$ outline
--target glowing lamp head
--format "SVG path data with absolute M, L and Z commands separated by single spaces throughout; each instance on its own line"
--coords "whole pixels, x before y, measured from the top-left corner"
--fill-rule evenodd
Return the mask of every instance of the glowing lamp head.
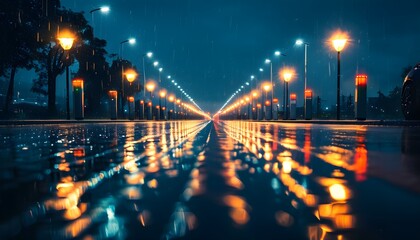
M 292 73 L 288 72 L 285 72 L 283 75 L 285 81 L 288 82 L 290 81 L 292 77 Z
M 270 84 L 264 84 L 263 86 L 263 90 L 267 92 L 270 91 L 271 87 Z
M 334 47 L 337 52 L 341 52 L 344 48 L 347 42 L 347 39 L 336 39 L 332 41 Z
M 296 101 L 297 97 L 297 95 L 293 93 L 291 94 L 290 95 L 290 100 L 295 101 Z
M 276 56 L 280 56 L 281 54 L 281 52 L 279 51 L 275 51 L 274 54 Z
M 135 38 L 132 38 L 128 39 L 129 44 L 133 44 L 132 45 L 136 43 L 136 39 Z
M 177 104 L 180 104 L 181 102 L 180 98 L 179 100 L 178 98 L 176 101 Z
M 270 106 L 270 101 L 268 100 L 265 101 L 265 106 Z
M 162 90 L 159 92 L 159 96 L 162 98 L 164 98 L 166 95 L 166 91 Z
M 153 53 L 151 52 L 147 52 L 146 55 L 149 59 L 150 58 L 153 56 Z
M 250 76 L 251 80 L 252 80 L 256 77 L 253 75 Z
M 305 91 L 305 98 L 311 99 L 313 94 L 312 91 L 313 90 L 308 90 L 310 89 L 306 90 Z
M 154 91 L 155 87 L 155 84 L 151 82 L 149 83 L 147 83 L 146 88 L 149 92 L 150 92 Z
M 265 63 L 267 64 L 271 63 L 271 60 L 269 59 L 265 59 Z
M 156 61 L 154 63 L 153 61 L 153 66 L 156 67 L 160 64 L 158 63 L 160 62 Z
M 245 98 L 246 103 L 247 102 L 251 101 L 250 100 L 250 99 L 247 95 Z
M 76 88 L 83 88 L 84 81 L 80 79 L 76 79 L 72 81 L 73 87 Z
M 265 71 L 261 68 L 259 68 L 259 71 L 261 72 Z
M 257 103 L 257 108 L 261 108 L 261 104 L 259 103 Z
M 257 98 L 258 96 L 258 92 L 257 91 L 253 91 L 252 94 L 253 98 Z
M 116 90 L 110 90 L 108 93 L 111 98 L 116 98 L 118 93 L 117 92 Z
M 348 33 L 337 30 L 332 36 L 330 39 L 332 45 L 337 52 L 341 52 L 344 49 L 349 38 L 349 37 Z
M 131 96 L 128 98 L 129 102 L 134 102 L 134 97 Z
M 103 13 L 108 13 L 110 11 L 110 7 L 108 6 L 104 6 L 100 8 L 100 11 Z
M 126 77 L 127 81 L 131 83 L 132 82 L 136 79 L 137 75 L 136 71 L 133 70 L 133 69 L 130 69 L 126 70 L 124 74 Z
M 63 30 L 59 35 L 57 38 L 59 41 L 60 46 L 66 51 L 71 49 L 74 43 L 75 39 L 74 34 L 67 30 Z
M 175 97 L 172 95 L 171 94 L 168 98 L 169 102 L 174 102 L 175 101 Z
M 301 39 L 297 39 L 295 43 L 295 44 L 299 46 L 304 44 L 303 40 Z
M 356 77 L 356 86 L 366 86 L 367 84 L 367 75 L 362 74 L 358 74 Z

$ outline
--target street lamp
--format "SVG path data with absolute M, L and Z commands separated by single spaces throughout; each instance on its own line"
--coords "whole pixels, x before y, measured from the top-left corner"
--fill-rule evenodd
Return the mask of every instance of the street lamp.
M 142 56 L 143 78 L 143 96 L 145 99 L 146 90 L 145 92 L 146 84 L 146 80 L 145 63 L 145 57 L 150 58 L 148 59 L 152 58 L 153 54 L 152 52 L 148 52 Z
M 170 103 L 173 103 L 173 110 L 172 108 L 173 114 L 171 114 L 169 115 L 168 113 L 168 119 L 175 119 L 176 105 L 176 101 L 175 96 L 171 94 L 171 95 L 168 96 L 168 99 Z
M 301 39 L 297 39 L 295 43 L 298 46 L 304 45 L 304 93 L 306 92 L 307 88 L 307 51 L 309 44 L 305 42 Z M 306 108 L 307 108 L 306 104 L 306 100 L 304 103 L 304 113 L 306 113 Z M 306 114 L 305 117 L 304 115 L 305 119 L 306 119 Z
M 268 96 L 267 95 L 268 91 L 272 90 L 272 85 L 270 83 L 266 83 L 262 85 L 264 86 L 262 87 L 265 92 L 265 100 L 267 101 Z M 265 109 L 264 116 L 265 120 L 269 120 L 267 118 L 267 111 L 266 107 L 267 107 L 265 103 L 264 107 L 265 105 Z
M 159 93 L 160 98 L 159 99 L 159 119 L 161 119 L 162 117 L 162 112 L 163 114 L 163 119 L 165 120 L 165 114 L 164 109 L 166 109 L 166 92 L 165 90 L 161 90 Z M 165 106 L 163 109 L 162 104 L 161 102 L 162 98 L 165 98 Z
M 341 52 L 344 48 L 345 47 L 348 40 L 348 36 L 347 34 L 340 31 L 338 31 L 331 37 L 331 41 L 334 48 L 337 52 L 337 120 L 340 120 L 340 79 L 341 77 L 340 72 L 340 54 Z
M 294 74 L 294 73 L 292 69 L 287 69 L 287 68 L 282 71 L 283 75 L 283 78 L 285 82 L 285 86 L 286 90 L 285 94 L 286 98 L 285 109 L 285 119 L 288 119 L 289 117 L 289 107 L 288 86 L 289 80 L 290 82 L 292 78 Z
M 151 82 L 149 82 L 148 84 L 147 82 L 146 88 L 148 92 L 149 90 L 150 96 L 150 102 L 148 103 L 149 107 L 149 111 L 150 121 L 153 117 L 153 113 L 152 111 L 153 107 L 152 96 L 153 98 L 152 93 L 154 91 L 155 87 L 155 83 Z
M 120 42 L 120 57 L 122 60 L 123 50 L 123 44 L 125 43 L 129 43 L 130 45 L 134 45 L 136 43 L 136 39 L 134 38 L 130 38 L 128 39 L 127 39 L 123 41 Z
M 270 59 L 266 59 L 265 62 L 266 64 L 270 64 L 270 82 L 272 87 L 271 88 L 270 106 L 270 118 L 272 118 L 273 114 L 273 87 L 274 89 L 273 80 L 273 65 L 271 60 Z M 280 56 L 280 51 L 279 54 Z
M 71 32 L 65 31 L 63 32 L 62 32 L 58 38 L 58 40 L 60 45 L 66 53 L 66 61 L 67 59 L 66 66 L 66 108 L 67 118 L 69 121 L 70 117 L 70 113 L 69 94 L 69 67 L 71 63 L 69 52 L 72 47 L 75 40 L 74 36 Z

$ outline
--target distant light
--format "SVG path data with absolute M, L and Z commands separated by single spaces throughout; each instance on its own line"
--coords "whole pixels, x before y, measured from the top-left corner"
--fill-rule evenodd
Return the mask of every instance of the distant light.
M 271 61 L 270 59 L 265 59 L 265 63 L 267 64 L 272 62 Z
M 249 86 L 249 83 L 248 82 L 244 83 Z
M 281 52 L 279 51 L 275 51 L 274 54 L 276 56 L 280 56 L 281 54 Z
M 174 85 L 177 86 L 178 85 L 175 81 Z
M 149 58 L 151 58 L 153 55 L 153 53 L 151 52 L 147 52 L 146 56 Z
M 162 72 L 163 70 L 163 68 L 159 68 L 159 72 Z
M 153 66 L 155 66 L 155 67 L 159 65 L 159 63 L 160 62 L 157 61 L 153 62 Z
M 135 44 L 136 43 L 136 39 L 135 38 L 132 38 L 128 39 L 128 42 L 131 44 Z
M 168 79 L 172 79 L 171 78 L 170 74 L 169 76 L 167 76 Z
M 100 11 L 103 13 L 108 13 L 110 11 L 110 7 L 108 6 L 104 6 L 100 8 Z
M 251 75 L 251 80 L 252 80 L 256 77 L 254 75 Z
M 265 71 L 261 68 L 259 68 L 259 71 L 261 72 Z
M 297 39 L 295 43 L 297 45 L 303 45 L 304 43 L 302 39 Z
M 243 89 L 244 87 L 242 84 L 241 88 Z

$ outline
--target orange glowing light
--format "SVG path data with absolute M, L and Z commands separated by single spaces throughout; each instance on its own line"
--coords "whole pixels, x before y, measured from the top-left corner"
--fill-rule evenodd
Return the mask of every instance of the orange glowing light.
M 75 37 L 75 36 L 71 31 L 67 30 L 62 30 L 59 34 L 57 38 L 61 47 L 66 51 L 71 49 L 73 45 L 76 38 Z
M 276 98 L 274 98 L 273 101 L 273 103 L 278 103 L 278 99 Z
M 118 93 L 118 92 L 114 90 L 111 90 L 108 92 L 110 97 L 112 98 L 116 98 Z
M 356 86 L 366 86 L 367 84 L 367 75 L 362 74 L 358 74 L 357 76 L 356 74 Z
M 168 98 L 169 102 L 174 102 L 175 101 L 175 97 L 172 95 L 171 94 Z
M 76 88 L 83 88 L 83 85 L 84 81 L 80 79 L 76 79 L 72 81 L 73 87 Z
M 136 78 L 138 74 L 137 73 L 135 70 L 131 69 L 127 69 L 124 73 L 124 76 L 125 74 L 127 80 L 129 83 L 133 82 Z
M 332 44 L 332 45 L 337 52 L 341 52 L 345 47 L 349 39 L 349 34 L 340 30 L 337 30 L 330 38 L 330 40 L 329 40 Z
M 263 84 L 263 90 L 267 92 L 270 91 L 271 87 L 271 84 L 267 83 Z
M 290 82 L 296 74 L 296 70 L 292 67 L 282 67 L 284 68 L 280 69 L 279 76 L 282 76 L 284 81 L 286 82 Z
M 141 99 L 140 104 L 143 105 L 144 103 L 143 99 L 142 101 Z
M 85 155 L 85 150 L 82 148 L 77 148 L 79 149 L 74 149 L 73 151 L 73 155 L 76 157 L 84 157 Z
M 258 96 L 258 92 L 257 91 L 253 91 L 252 93 L 252 97 L 255 98 L 259 97 Z
M 165 90 L 161 90 L 159 93 L 159 95 L 162 99 L 163 98 L 166 96 L 166 91 Z
M 297 95 L 293 93 L 291 94 L 290 95 L 290 100 L 295 101 L 296 101 L 297 97 Z
M 347 199 L 347 193 L 346 189 L 343 184 L 338 183 L 331 185 L 329 188 L 330 194 L 333 199 L 338 201 L 342 201 Z
M 265 106 L 270 106 L 270 101 L 268 100 L 265 101 Z
M 261 104 L 259 102 L 257 105 L 257 108 L 261 108 Z
M 153 92 L 155 88 L 155 84 L 152 82 L 150 82 L 146 84 L 146 88 L 149 92 Z
M 131 96 L 128 98 L 129 102 L 134 102 L 134 97 Z
M 312 99 L 313 95 L 313 94 L 312 90 L 308 90 L 310 89 L 306 90 L 305 91 L 305 98 L 310 99 Z

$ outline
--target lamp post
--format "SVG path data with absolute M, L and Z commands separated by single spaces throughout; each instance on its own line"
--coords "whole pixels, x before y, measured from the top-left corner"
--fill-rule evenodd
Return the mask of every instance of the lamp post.
M 120 42 L 120 57 L 122 60 L 123 50 L 123 44 L 128 43 L 131 45 L 134 45 L 136 43 L 136 39 L 134 38 L 131 38 L 127 39 L 123 41 Z
M 148 59 L 152 58 L 153 54 L 152 52 L 148 52 L 142 56 L 142 60 L 143 76 L 143 96 L 145 99 L 146 89 L 146 79 L 145 62 L 145 57 L 150 58 Z
M 252 93 L 252 107 L 253 111 L 255 106 L 255 120 L 259 120 L 258 119 L 257 109 L 254 104 L 254 99 L 257 103 L 258 101 L 258 94 L 257 90 L 254 90 Z M 253 118 L 254 120 L 254 116 L 253 114 Z M 253 113 L 254 115 L 254 112 Z
M 307 52 L 309 44 L 308 43 L 303 41 L 302 39 L 297 39 L 299 40 L 296 40 L 295 44 L 298 46 L 304 45 L 304 94 L 306 94 L 307 86 Z M 307 112 L 306 109 L 307 108 L 306 101 L 304 101 L 304 115 L 305 120 L 307 118 L 306 113 Z
M 131 85 L 132 87 L 132 82 L 136 79 L 138 74 L 137 73 L 134 69 L 127 69 L 123 74 L 128 82 L 129 82 L 130 87 L 128 95 L 131 95 L 133 93 L 132 90 Z M 125 99 L 122 99 L 122 111 L 124 112 Z M 128 110 L 132 110 L 134 109 L 130 109 Z M 132 103 L 130 102 L 129 102 L 130 104 Z M 129 115 L 131 115 L 130 113 Z M 124 83 L 123 84 L 124 86 Z M 134 100 L 134 97 L 133 98 Z
M 149 82 L 148 84 L 147 82 L 146 88 L 148 92 L 149 90 L 150 96 L 150 102 L 148 103 L 149 107 L 149 110 L 148 119 L 151 120 L 153 119 L 153 114 L 152 110 L 153 108 L 152 97 L 153 99 L 152 92 L 153 92 L 155 88 L 155 84 L 153 82 Z
M 159 121 L 162 117 L 164 121 L 165 120 L 165 116 L 164 109 L 167 107 L 163 108 L 162 105 L 161 101 L 163 97 L 164 99 L 165 97 L 165 102 L 166 102 L 166 92 L 165 90 L 161 90 L 159 93 Z M 163 112 L 163 117 L 162 115 Z M 165 103 L 165 105 L 167 104 Z
M 168 99 L 170 103 L 173 103 L 173 107 L 172 112 L 174 114 L 169 114 L 169 111 L 168 114 L 168 119 L 174 119 L 174 115 L 176 107 L 175 96 L 173 95 L 169 95 Z
M 75 40 L 75 38 L 69 34 L 70 35 L 63 34 L 63 35 L 58 37 L 59 43 L 60 45 L 66 53 L 66 61 L 67 59 L 66 66 L 66 114 L 68 121 L 70 118 L 70 113 L 69 94 L 69 66 L 71 65 L 71 61 L 69 52 L 71 49 Z
M 285 108 L 286 106 L 285 113 L 285 119 L 288 119 L 289 117 L 289 99 L 288 94 L 289 96 L 288 89 L 288 84 L 291 79 L 292 79 L 293 75 L 292 71 L 286 70 L 283 72 L 283 76 L 285 83 L 285 87 L 286 91 L 285 96 L 287 96 L 286 99 Z
M 340 120 L 340 81 L 341 75 L 340 70 L 340 56 L 341 52 L 344 48 L 347 42 L 347 36 L 344 35 L 346 34 L 340 33 L 336 33 L 335 36 L 332 37 L 332 44 L 334 48 L 337 52 L 337 116 L 337 120 Z
M 99 11 L 101 11 L 101 13 L 105 14 L 109 13 L 110 9 L 110 7 L 108 6 L 104 6 L 97 8 L 93 9 L 89 12 L 91 15 L 91 17 L 93 32 L 95 28 L 94 19 L 94 12 Z
M 265 92 L 265 102 L 266 102 L 268 97 L 267 95 L 268 91 L 272 90 L 272 85 L 271 85 L 267 83 L 266 83 L 264 84 L 263 85 L 263 89 Z M 264 119 L 267 120 L 268 120 L 267 117 L 267 108 L 266 104 L 264 104 L 265 108 L 264 115 Z
M 270 59 L 266 59 L 265 62 L 266 64 L 270 64 L 270 77 L 271 89 L 270 106 L 270 118 L 272 118 L 273 114 L 273 91 L 274 87 L 273 82 L 273 65 L 271 60 Z

